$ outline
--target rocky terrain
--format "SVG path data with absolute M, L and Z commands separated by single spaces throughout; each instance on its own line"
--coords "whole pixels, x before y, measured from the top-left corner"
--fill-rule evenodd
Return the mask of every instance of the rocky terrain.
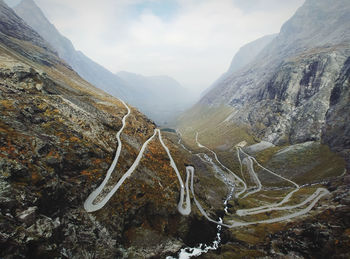
M 350 166 L 348 113 L 349 115 L 349 92 L 350 22 L 347 14 L 350 10 L 349 1 L 307 0 L 291 19 L 282 26 L 281 31 L 262 48 L 256 47 L 257 53 L 246 64 L 238 69 L 230 69 L 218 79 L 198 103 L 181 116 L 178 124 L 184 143 L 192 149 L 196 147 L 195 136 L 199 132 L 201 143 L 214 151 L 225 165 L 238 172 L 240 163 L 234 156 L 237 145 L 248 146 L 245 150 L 269 169 L 308 188 L 321 185 L 332 193 L 325 200 L 321 200 L 308 217 L 303 217 L 283 223 L 263 224 L 245 228 L 231 229 L 225 232 L 220 252 L 210 252 L 202 258 L 280 257 L 295 258 L 345 258 L 349 256 L 348 244 L 349 240 L 349 223 L 347 219 L 349 214 L 349 170 Z M 279 196 L 277 189 L 284 185 L 265 172 L 254 167 L 263 185 L 269 186 L 263 188 L 259 198 Z M 225 218 L 230 218 L 237 207 L 251 206 L 254 201 L 253 197 L 246 201 L 240 200 L 229 202 L 231 209 Z M 243 170 L 248 187 L 254 185 L 254 180 Z M 239 60 L 244 54 L 244 46 L 233 60 Z M 268 213 L 259 215 L 255 220 L 274 216 Z M 254 46 L 254 42 L 245 47 Z
M 343 178 L 329 184 L 328 188 L 334 190 L 331 197 L 326 201 L 332 204 L 332 205 L 319 211 L 315 211 L 311 216 L 282 224 L 273 224 L 256 226 L 249 229 L 232 230 L 224 233 L 224 240 L 220 250 L 216 252 L 210 252 L 199 258 L 246 258 L 252 257 L 259 258 L 349 258 L 350 227 L 349 216 L 350 211 L 349 206 L 349 180 L 347 180 L 347 186 L 342 185 Z M 342 187 L 338 188 L 341 183 Z
M 349 102 L 349 49 L 347 43 L 348 6 L 344 0 L 325 8 L 329 0 L 309 0 L 282 29 L 281 33 L 263 47 L 252 62 L 225 76 L 182 120 L 178 131 L 170 130 L 161 134 L 185 183 L 187 166 L 196 169 L 191 188 L 192 213 L 182 216 L 177 209 L 181 188 L 173 166 L 158 136 L 151 140 L 134 172 L 123 184 L 102 209 L 88 214 L 83 205 L 89 195 L 103 180 L 117 149 L 116 136 L 123 124 L 122 119 L 127 112 L 126 106 L 119 100 L 103 92 L 81 78 L 66 61 L 60 59 L 56 50 L 0 0 L 0 239 L 0 258 L 155 258 L 176 257 L 182 247 L 199 247 L 200 243 L 210 245 L 221 236 L 218 249 L 203 252 L 199 258 L 291 257 L 296 258 L 349 258 L 350 230 L 350 180 L 345 161 L 349 151 L 349 134 L 347 122 Z M 118 163 L 110 180 L 110 187 L 114 186 L 133 163 L 145 141 L 153 135 L 156 125 L 132 106 L 121 135 L 122 148 Z M 243 217 L 236 212 L 278 202 L 293 189 L 280 179 L 292 180 L 298 188 L 285 203 L 293 209 L 269 210 Z M 267 224 L 262 221 L 299 213 L 306 208 L 302 203 L 319 188 L 324 189 L 324 195 L 303 215 Z M 247 197 L 236 197 L 238 191 L 242 191 L 242 184 L 235 182 L 235 177 L 244 179 Z M 302 29 L 305 24 L 311 28 L 318 26 L 314 33 L 308 34 Z M 257 186 L 254 174 L 258 175 L 263 189 L 254 193 Z M 221 230 L 209 218 L 225 223 Z M 241 226 L 227 227 L 231 221 L 240 222 Z M 317 24 L 322 20 L 331 25 L 327 27 Z M 272 174 L 261 166 L 277 173 Z
M 121 120 L 126 112 L 124 105 L 118 100 L 91 85 L 78 76 L 35 31 L 30 28 L 1 0 L 0 5 L 0 31 L 1 35 L 0 52 L 0 219 L 0 257 L 5 258 L 121 258 L 150 257 L 176 253 L 182 245 L 197 241 L 189 237 L 204 227 L 208 229 L 199 239 L 211 240 L 215 233 L 215 226 L 203 220 L 197 211 L 186 217 L 181 216 L 177 210 L 179 186 L 167 155 L 156 138 L 150 143 L 136 171 L 124 184 L 104 209 L 95 213 L 88 213 L 84 210 L 83 203 L 91 192 L 102 181 L 115 153 L 117 143 L 116 134 L 121 126 Z M 154 123 L 132 107 L 122 135 L 123 147 L 114 176 L 114 182 L 131 166 L 142 144 L 152 135 L 155 128 Z M 182 174 L 185 173 L 184 163 L 191 163 L 191 157 L 185 155 L 177 146 L 177 138 L 167 138 L 164 134 L 164 140 L 169 148 Z M 226 187 L 218 182 L 215 188 L 219 190 Z M 208 204 L 207 209 L 213 208 Z

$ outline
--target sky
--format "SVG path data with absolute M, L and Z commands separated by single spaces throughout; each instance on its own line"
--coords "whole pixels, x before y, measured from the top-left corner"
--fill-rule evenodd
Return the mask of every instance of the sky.
M 173 77 L 185 87 L 197 94 L 207 88 L 223 73 L 227 70 L 234 55 L 241 46 L 267 34 L 278 33 L 283 23 L 289 19 L 302 4 L 304 0 L 287 1 L 283 0 L 73 0 L 34 0 L 47 17 L 57 28 L 61 33 L 72 41 L 76 49 L 81 51 L 94 60 L 113 72 L 126 71 L 148 76 L 157 75 L 167 75 Z M 12 5 L 20 0 L 5 0 Z

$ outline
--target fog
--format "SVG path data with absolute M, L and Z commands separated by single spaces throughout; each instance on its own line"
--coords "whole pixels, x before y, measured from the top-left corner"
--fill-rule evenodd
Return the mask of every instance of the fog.
M 284 1 L 274 0 L 142 0 L 34 0 L 53 24 L 58 28 L 60 32 L 71 40 L 76 48 L 82 51 L 88 56 L 113 72 L 128 71 L 148 76 L 157 75 L 167 75 L 174 78 L 187 88 L 196 94 L 208 87 L 211 83 L 227 70 L 232 58 L 241 46 L 264 35 L 278 32 L 281 26 L 302 4 L 305 0 Z M 6 2 L 13 6 L 19 0 L 7 0 Z

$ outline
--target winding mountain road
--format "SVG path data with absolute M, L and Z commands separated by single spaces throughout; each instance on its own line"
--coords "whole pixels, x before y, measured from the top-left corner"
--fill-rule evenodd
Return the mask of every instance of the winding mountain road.
M 294 205 L 280 207 L 289 201 L 293 194 L 299 190 L 300 186 L 294 182 L 273 172 L 259 164 L 254 157 L 249 156 L 239 147 L 237 147 L 237 153 L 241 167 L 241 172 L 244 163 L 247 167 L 249 172 L 255 180 L 258 186 L 257 190 L 247 192 L 243 198 L 250 194 L 258 192 L 262 189 L 262 185 L 257 174 L 254 170 L 254 163 L 264 170 L 294 185 L 296 189 L 286 195 L 280 202 L 253 208 L 237 210 L 237 215 L 240 216 L 256 214 L 272 211 L 288 211 L 308 205 L 304 208 L 280 217 L 257 221 L 249 222 L 230 220 L 230 224 L 225 223 L 221 220 L 217 221 L 208 216 L 198 200 L 196 198 L 194 187 L 194 176 L 195 168 L 192 166 L 186 166 L 186 182 L 184 183 L 175 162 L 172 157 L 169 149 L 163 141 L 161 133 L 159 129 L 155 129 L 153 135 L 145 141 L 141 148 L 137 157 L 132 165 L 109 192 L 102 198 L 98 202 L 94 203 L 97 198 L 105 187 L 114 171 L 119 159 L 122 147 L 120 136 L 125 127 L 127 117 L 130 115 L 131 111 L 124 101 L 120 100 L 127 109 L 127 113 L 122 120 L 122 127 L 116 134 L 118 145 L 117 150 L 113 161 L 103 181 L 88 197 L 83 206 L 87 212 L 93 212 L 102 209 L 109 200 L 118 190 L 127 178 L 131 176 L 139 164 L 148 145 L 158 133 L 160 142 L 169 157 L 170 163 L 176 174 L 180 185 L 180 195 L 179 202 L 177 207 L 179 212 L 183 215 L 189 215 L 191 212 L 191 203 L 189 189 L 189 181 L 190 183 L 190 188 L 194 202 L 201 213 L 206 219 L 216 224 L 230 228 L 234 227 L 245 226 L 261 223 L 272 223 L 286 220 L 303 215 L 309 212 L 321 198 L 329 193 L 325 188 L 319 188 L 301 203 Z M 247 186 L 244 180 L 243 180 L 219 161 L 216 153 L 198 142 L 198 132 L 195 139 L 198 147 L 203 148 L 212 153 L 219 165 L 234 176 L 238 183 L 243 186 L 242 190 L 234 196 L 237 198 L 247 191 Z M 240 152 L 246 156 L 242 162 L 240 159 Z
M 255 176 L 258 183 L 258 188 L 260 192 L 262 186 L 260 181 L 255 171 L 254 172 L 253 162 L 255 162 L 259 167 L 273 175 L 278 177 L 294 185 L 296 189 L 287 194 L 280 202 L 262 206 L 246 209 L 237 210 L 236 213 L 239 216 L 258 214 L 271 211 L 286 211 L 298 208 L 310 203 L 307 207 L 296 212 L 291 213 L 287 215 L 266 220 L 257 221 L 251 222 L 243 222 L 231 220 L 231 225 L 222 223 L 214 220 L 208 216 L 195 198 L 194 191 L 192 187 L 193 182 L 191 182 L 191 190 L 196 204 L 199 209 L 204 216 L 210 221 L 217 224 L 222 224 L 222 225 L 230 228 L 235 227 L 244 226 L 261 223 L 274 223 L 286 220 L 303 215 L 309 212 L 314 206 L 321 198 L 330 192 L 324 188 L 318 188 L 316 191 L 303 201 L 295 205 L 280 207 L 282 205 L 288 202 L 294 193 L 300 190 L 300 186 L 296 183 L 280 175 L 279 175 L 264 167 L 253 157 L 244 152 L 240 147 L 237 147 L 237 153 L 241 168 L 242 173 L 242 164 L 245 163 L 240 160 L 239 152 L 241 152 L 245 155 L 249 162 L 245 162 L 246 166 L 247 165 L 249 173 Z M 199 147 L 204 148 L 209 151 L 213 154 L 218 163 L 222 165 L 217 156 L 216 153 L 198 142 L 198 131 L 196 134 L 196 142 Z M 194 168 L 191 168 L 192 178 L 194 173 Z M 241 191 L 236 197 L 241 195 L 243 192 Z M 235 175 L 232 171 L 228 169 L 228 171 Z M 255 193 L 256 191 L 251 192 L 247 194 Z M 241 198 L 244 198 L 249 195 L 246 195 Z M 244 191 L 248 190 L 244 187 Z M 236 177 L 240 179 L 237 175 Z
M 98 188 L 93 191 L 88 197 L 84 204 L 84 209 L 88 212 L 93 212 L 99 210 L 105 206 L 105 205 L 124 182 L 134 172 L 142 158 L 144 152 L 149 143 L 156 135 L 158 133 L 160 142 L 165 150 L 170 160 L 170 165 L 175 171 L 179 181 L 180 185 L 180 199 L 178 205 L 178 211 L 183 215 L 189 215 L 191 211 L 191 206 L 188 183 L 189 179 L 189 173 L 187 173 L 186 182 L 186 198 L 184 206 L 185 187 L 180 174 L 172 157 L 168 148 L 163 141 L 161 134 L 159 129 L 155 129 L 153 134 L 143 145 L 137 157 L 131 167 L 127 171 L 120 179 L 112 189 L 103 199 L 98 202 L 94 204 L 95 199 L 98 197 L 108 182 L 118 162 L 120 155 L 122 147 L 122 143 L 120 139 L 120 135 L 124 129 L 126 124 L 126 120 L 130 113 L 130 109 L 122 99 L 121 101 L 127 110 L 127 114 L 123 117 L 122 121 L 122 125 L 121 129 L 117 133 L 117 137 L 118 145 L 115 157 L 109 169 L 108 170 L 105 178 Z
M 198 138 L 198 131 L 196 134 L 196 142 L 198 146 L 198 147 L 203 148 L 207 150 L 213 154 L 215 158 L 216 161 L 225 169 L 233 175 L 235 179 L 243 185 L 243 189 L 238 193 L 234 196 L 237 198 L 247 190 L 247 186 L 245 182 L 228 168 L 224 165 L 221 162 L 218 158 L 216 153 L 210 149 L 203 145 L 199 143 Z
M 258 187 L 254 190 L 247 192 L 242 198 L 248 197 L 247 196 L 261 191 L 262 187 L 262 186 L 261 182 L 254 169 L 254 166 L 252 158 L 248 157 L 247 157 L 245 158 L 244 158 L 242 163 L 246 165 L 247 168 L 249 173 L 252 177 L 254 181 L 257 186 Z

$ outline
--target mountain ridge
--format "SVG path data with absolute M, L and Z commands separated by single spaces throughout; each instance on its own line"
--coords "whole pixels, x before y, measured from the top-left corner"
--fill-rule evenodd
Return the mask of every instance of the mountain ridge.
M 87 57 L 84 53 L 76 50 L 70 40 L 62 35 L 56 28 L 46 17 L 42 11 L 33 0 L 23 0 L 13 8 L 18 15 L 28 24 L 32 27 L 50 43 L 58 52 L 59 56 L 69 64 L 85 79 L 105 91 L 117 97 L 125 98 L 129 100 L 133 91 L 132 89 L 128 89 L 126 84 L 118 77 L 94 61 Z
M 270 34 L 272 35 L 267 35 L 246 44 L 242 46 L 234 56 L 229 67 L 227 71 L 223 74 L 208 88 L 201 93 L 201 97 L 204 97 L 207 93 L 227 79 L 231 74 L 236 72 L 241 69 L 242 69 L 254 60 L 259 53 L 278 35 L 276 34 Z

